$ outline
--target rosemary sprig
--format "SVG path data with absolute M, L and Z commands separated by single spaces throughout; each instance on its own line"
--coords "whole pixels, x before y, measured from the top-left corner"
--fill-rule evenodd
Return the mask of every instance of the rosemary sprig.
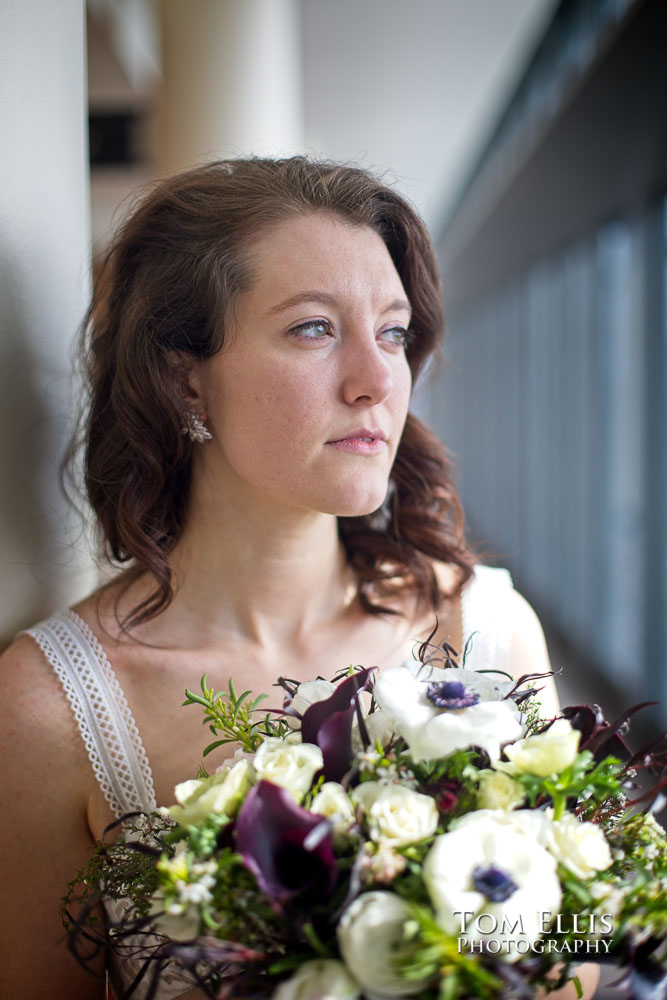
M 284 737 L 289 730 L 286 720 L 273 718 L 269 711 L 262 720 L 257 721 L 253 719 L 260 703 L 269 696 L 261 694 L 250 701 L 251 691 L 247 690 L 237 695 L 232 678 L 229 678 L 229 692 L 219 691 L 207 687 L 207 674 L 201 678 L 201 694 L 195 693 L 186 688 L 186 699 L 182 705 L 196 704 L 203 708 L 204 714 L 203 723 L 208 725 L 211 732 L 214 736 L 220 733 L 224 736 L 212 742 L 204 750 L 202 756 L 204 757 L 221 745 L 239 742 L 244 751 L 254 753 L 266 737 Z

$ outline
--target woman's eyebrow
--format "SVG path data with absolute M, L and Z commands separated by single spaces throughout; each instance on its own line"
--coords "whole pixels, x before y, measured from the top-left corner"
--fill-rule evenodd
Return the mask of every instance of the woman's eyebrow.
M 330 306 L 337 306 L 338 302 L 335 296 L 326 292 L 314 290 L 310 290 L 295 294 L 269 309 L 266 315 L 273 315 L 289 308 L 309 302 L 315 302 Z M 389 312 L 399 310 L 405 311 L 411 314 L 411 305 L 406 299 L 398 298 L 388 304 L 382 311 L 383 314 Z

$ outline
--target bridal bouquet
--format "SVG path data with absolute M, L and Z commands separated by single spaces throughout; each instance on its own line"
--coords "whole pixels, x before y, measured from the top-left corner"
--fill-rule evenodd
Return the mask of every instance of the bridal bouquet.
M 621 734 L 636 706 L 610 725 L 596 707 L 574 706 L 546 723 L 539 719 L 536 684 L 543 675 L 527 675 L 517 682 L 503 674 L 476 672 L 457 665 L 450 646 L 435 651 L 425 643 L 419 660 L 380 672 L 354 667 L 331 680 L 277 681 L 285 693 L 282 708 L 265 713 L 250 692 L 214 692 L 202 678 L 201 693 L 186 692 L 186 704 L 199 704 L 214 736 L 203 757 L 223 744 L 238 744 L 235 754 L 215 770 L 177 785 L 171 808 L 125 818 L 123 835 L 113 845 L 100 844 L 88 866 L 70 886 L 66 915 L 75 903 L 84 904 L 72 934 L 90 941 L 99 933 L 113 950 L 134 956 L 139 972 L 128 998 L 143 976 L 150 996 L 170 969 L 181 969 L 211 997 L 270 998 L 274 1000 L 365 1000 L 529 997 L 565 984 L 582 961 L 614 961 L 625 969 L 625 988 L 637 999 L 667 996 L 667 839 L 652 813 L 663 806 L 664 777 L 650 791 L 637 792 L 637 771 L 660 773 L 667 755 L 648 745 L 631 756 Z M 98 891 L 117 908 L 118 920 L 97 933 L 89 917 Z

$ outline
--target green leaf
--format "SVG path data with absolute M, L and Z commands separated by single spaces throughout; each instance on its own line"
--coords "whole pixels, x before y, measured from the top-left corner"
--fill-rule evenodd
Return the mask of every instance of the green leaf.
M 322 942 L 311 923 L 306 923 L 303 927 L 303 933 L 310 945 L 317 954 L 324 958 L 329 958 L 332 954 L 331 950 Z
M 206 708 L 210 707 L 209 706 L 209 701 L 199 695 L 195 694 L 191 692 L 186 688 L 185 695 L 186 693 L 187 699 L 183 704 L 184 706 L 189 704 L 196 703 Z
M 204 750 L 201 757 L 205 757 L 219 746 L 230 743 L 237 742 L 234 738 L 225 738 L 216 741 L 208 745 Z

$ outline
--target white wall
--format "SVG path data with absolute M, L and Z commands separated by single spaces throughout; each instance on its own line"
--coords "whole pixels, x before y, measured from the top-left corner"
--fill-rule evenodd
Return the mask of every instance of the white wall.
M 305 140 L 315 153 L 337 159 L 352 159 L 395 176 L 401 190 L 411 198 L 435 234 L 460 184 L 524 68 L 526 62 L 554 10 L 556 0 L 403 0 L 305 0 L 303 7 L 303 51 Z
M 7 640 L 14 630 L 88 590 L 94 578 L 88 558 L 70 547 L 82 547 L 58 487 L 58 464 L 74 402 L 69 386 L 70 346 L 85 309 L 89 288 L 89 226 L 85 73 L 85 14 L 83 0 L 5 0 L 0 11 L 0 113 L 3 151 L 0 160 L 0 414 L 0 592 L 0 636 Z

